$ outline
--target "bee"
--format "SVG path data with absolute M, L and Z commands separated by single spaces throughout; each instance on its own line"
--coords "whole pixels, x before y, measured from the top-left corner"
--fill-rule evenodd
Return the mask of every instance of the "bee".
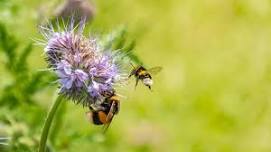
M 99 105 L 99 107 L 95 108 L 91 106 L 89 108 L 90 110 L 91 111 L 87 112 L 87 116 L 94 125 L 104 125 L 104 132 L 106 132 L 106 131 L 110 125 L 112 121 L 114 116 L 119 113 L 120 107 L 120 101 L 119 96 L 114 93 L 109 96 L 105 98 L 104 102 Z
M 133 67 L 133 69 L 128 77 L 129 78 L 134 75 L 136 79 L 136 81 L 135 88 L 138 84 L 138 81 L 141 80 L 143 84 L 149 88 L 151 91 L 151 87 L 153 83 L 153 82 L 151 74 L 154 75 L 158 73 L 162 70 L 162 67 L 159 66 L 148 69 L 144 68 L 143 66 L 139 66 L 135 67 L 135 66 L 131 64 Z

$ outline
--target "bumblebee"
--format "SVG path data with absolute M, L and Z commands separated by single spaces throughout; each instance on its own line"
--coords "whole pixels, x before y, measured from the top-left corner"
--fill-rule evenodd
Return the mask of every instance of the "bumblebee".
M 114 116 L 119 113 L 120 107 L 120 103 L 119 96 L 117 96 L 114 92 L 112 95 L 106 98 L 105 98 L 104 102 L 99 105 L 99 107 L 95 108 L 94 109 L 91 105 L 89 108 L 90 110 L 91 111 L 87 112 L 87 116 L 91 122 L 95 125 L 104 125 L 104 133 L 110 125 L 112 121 Z
M 138 66 L 136 67 L 132 65 L 133 67 L 133 69 L 128 77 L 129 78 L 134 75 L 136 79 L 136 81 L 135 88 L 138 84 L 138 81 L 141 80 L 143 84 L 149 88 L 151 91 L 151 87 L 153 83 L 153 82 L 151 74 L 155 74 L 159 73 L 162 69 L 163 68 L 159 66 L 148 69 L 148 70 L 142 66 Z

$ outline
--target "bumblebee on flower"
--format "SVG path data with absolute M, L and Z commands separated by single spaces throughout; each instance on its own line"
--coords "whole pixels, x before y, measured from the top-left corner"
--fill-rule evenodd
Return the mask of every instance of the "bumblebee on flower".
M 116 92 L 116 87 L 127 83 L 129 77 L 132 75 L 136 75 L 136 82 L 141 79 L 144 84 L 150 88 L 152 84 L 152 78 L 148 71 L 140 72 L 134 68 L 131 73 L 128 69 L 132 59 L 135 62 L 140 60 L 134 55 L 129 53 L 133 49 L 134 43 L 133 41 L 126 49 L 116 50 L 109 49 L 107 43 L 111 44 L 110 39 L 106 39 L 104 43 L 100 38 L 92 37 L 85 37 L 83 34 L 85 23 L 83 19 L 78 25 L 74 25 L 74 21 L 72 18 L 69 25 L 64 25 L 63 29 L 60 28 L 60 24 L 56 23 L 58 28 L 53 28 L 53 25 L 45 26 L 41 26 L 41 32 L 46 40 L 41 43 L 45 45 L 44 51 L 49 70 L 53 71 L 56 75 L 59 83 L 59 94 L 49 112 L 45 122 L 40 141 L 39 152 L 45 152 L 48 133 L 55 113 L 63 98 L 69 99 L 88 108 L 90 110 L 86 114 L 89 120 L 96 125 L 104 125 L 104 132 L 109 127 L 114 117 L 120 111 L 120 97 Z
M 56 31 L 52 26 L 48 27 L 41 27 L 42 33 L 46 39 L 46 45 L 44 50 L 46 55 L 46 59 L 50 68 L 56 73 L 60 86 L 60 93 L 69 99 L 88 107 L 94 104 L 102 103 L 106 97 L 106 92 L 112 92 L 115 86 L 122 83 L 128 79 L 126 77 L 128 74 L 121 64 L 121 63 L 125 64 L 123 60 L 123 54 L 117 51 L 105 50 L 99 45 L 99 39 L 97 38 L 83 36 L 84 23 L 82 20 L 78 27 L 74 26 L 72 21 L 63 31 Z

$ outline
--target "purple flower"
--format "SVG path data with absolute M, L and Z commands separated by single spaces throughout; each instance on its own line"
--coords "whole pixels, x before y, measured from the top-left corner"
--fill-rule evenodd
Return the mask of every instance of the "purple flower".
M 93 99 L 97 99 L 101 97 L 100 90 L 100 88 L 99 84 L 94 81 L 89 87 L 88 85 L 88 92 Z
M 80 69 L 76 69 L 74 72 L 74 76 L 75 84 L 76 87 L 81 87 L 85 84 L 84 83 L 88 78 L 88 74 L 84 72 L 84 71 Z
M 123 74 L 127 75 L 124 70 L 119 64 L 121 61 L 118 55 L 117 55 L 111 51 L 105 51 L 100 45 L 99 39 L 90 37 L 91 38 L 83 37 L 82 32 L 84 25 L 85 24 L 81 23 L 78 28 L 79 30 L 74 29 L 72 24 L 67 28 L 62 31 L 55 32 L 54 28 L 43 28 L 43 34 L 47 41 L 45 48 L 46 57 L 48 64 L 57 74 L 61 89 L 60 92 L 68 98 L 72 99 L 76 102 L 81 103 L 88 106 L 96 102 L 101 102 L 105 98 L 107 94 L 113 91 L 115 84 L 121 83 L 120 81 Z
M 97 99 L 101 98 L 106 97 L 106 94 L 111 93 L 114 89 L 112 88 L 112 84 L 108 83 L 100 83 L 93 81 L 92 84 L 91 83 L 88 87 L 88 91 L 89 93 L 93 98 L 94 100 Z
M 56 72 L 59 78 L 59 80 L 63 89 L 71 89 L 73 87 L 79 88 L 83 87 L 85 83 L 88 79 L 88 74 L 84 72 L 84 71 L 80 69 L 72 70 L 71 65 L 64 60 L 63 60 L 58 64 Z
M 108 82 L 113 82 L 115 77 L 118 73 L 118 70 L 116 65 L 111 63 L 112 61 L 112 59 L 107 56 L 101 56 L 100 58 L 95 61 L 95 66 L 91 68 L 90 69 L 89 73 L 92 77 L 98 79 L 96 80 L 100 80 Z

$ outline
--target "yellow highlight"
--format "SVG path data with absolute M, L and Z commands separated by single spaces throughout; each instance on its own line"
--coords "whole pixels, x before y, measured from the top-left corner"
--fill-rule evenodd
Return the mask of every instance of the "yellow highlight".
M 121 99 L 117 96 L 115 95 L 111 97 L 110 100 L 117 101 L 119 101 Z
M 143 70 L 139 72 L 139 75 L 145 75 L 146 73 L 147 72 Z

